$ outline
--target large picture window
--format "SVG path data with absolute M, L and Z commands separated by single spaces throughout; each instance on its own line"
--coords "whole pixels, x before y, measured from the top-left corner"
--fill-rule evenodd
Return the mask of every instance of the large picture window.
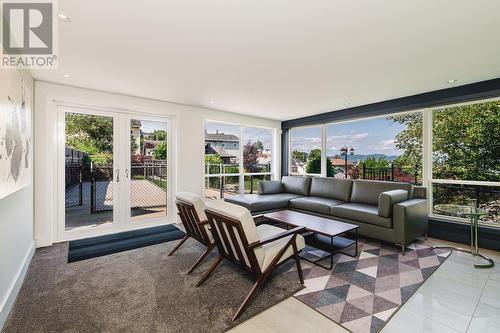
M 500 101 L 491 101 L 436 109 L 432 111 L 432 190 L 433 205 L 440 204 L 466 204 L 469 199 L 476 199 L 479 207 L 485 209 L 490 213 L 480 218 L 482 223 L 500 226 Z M 439 213 L 433 208 L 433 213 Z
M 290 174 L 319 175 L 338 178 L 384 180 L 417 183 L 422 183 L 422 112 L 413 112 L 397 115 L 371 118 L 304 128 L 295 128 L 290 131 Z M 324 157 L 321 151 L 325 151 Z
M 241 126 L 208 121 L 205 124 L 205 197 L 210 198 L 220 198 L 245 193 L 257 193 L 258 180 L 270 180 L 272 175 L 272 161 L 274 133 L 274 129 Z
M 377 180 L 406 182 L 425 185 L 428 189 L 431 215 L 443 214 L 434 209 L 435 204 L 470 204 L 470 199 L 475 199 L 479 207 L 488 211 L 488 215 L 482 216 L 480 222 L 487 225 L 500 227 L 500 100 L 471 103 L 342 122 L 321 125 L 310 127 L 289 129 L 289 174 L 317 175 L 340 178 Z

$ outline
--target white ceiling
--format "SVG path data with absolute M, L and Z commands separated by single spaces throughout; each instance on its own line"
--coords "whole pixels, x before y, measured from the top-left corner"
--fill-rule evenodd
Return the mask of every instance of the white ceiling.
M 65 0 L 59 1 L 60 10 L 71 17 L 71 23 L 59 23 L 59 70 L 33 71 L 36 79 L 253 115 L 282 120 L 339 109 L 500 77 L 500 0 L 424 0 L 416 1 L 394 0 L 164 0 Z M 459 79 L 454 85 L 445 82 L 450 79 Z M 67 72 L 71 78 L 63 77 Z

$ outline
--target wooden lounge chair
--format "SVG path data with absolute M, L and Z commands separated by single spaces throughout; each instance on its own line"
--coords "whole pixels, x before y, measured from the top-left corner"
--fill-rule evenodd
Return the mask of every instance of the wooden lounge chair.
M 206 246 L 206 250 L 202 255 L 189 270 L 186 274 L 190 274 L 206 257 L 215 247 L 214 239 L 209 229 L 209 224 L 204 211 L 205 205 L 201 197 L 195 194 L 187 192 L 181 192 L 176 195 L 176 204 L 179 215 L 185 229 L 186 234 L 183 238 L 168 255 L 169 256 L 173 255 L 176 250 L 190 237 L 196 240 Z
M 256 277 L 256 282 L 233 317 L 233 321 L 237 319 L 248 305 L 257 290 L 266 280 L 278 265 L 293 257 L 296 262 L 300 283 L 304 283 L 298 254 L 305 246 L 305 240 L 299 233 L 304 231 L 305 227 L 299 227 L 288 230 L 265 224 L 256 225 L 249 211 L 244 207 L 221 201 L 209 201 L 205 211 L 208 218 L 213 236 L 219 252 L 219 257 L 205 273 L 199 282 L 198 286 L 204 282 L 224 258 L 238 265 Z

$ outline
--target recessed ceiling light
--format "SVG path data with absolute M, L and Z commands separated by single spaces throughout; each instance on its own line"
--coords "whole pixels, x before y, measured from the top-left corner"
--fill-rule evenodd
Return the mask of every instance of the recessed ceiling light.
M 212 105 L 214 104 L 214 101 L 212 101 L 208 102 Z
M 60 13 L 56 13 L 58 14 L 56 15 L 59 20 L 65 22 L 70 22 L 71 20 L 69 16 L 63 13 L 59 12 Z
M 458 82 L 458 80 L 456 79 L 449 79 L 451 80 L 447 80 L 446 83 L 450 84 Z
M 70 74 L 64 74 L 63 77 L 68 78 L 70 77 Z

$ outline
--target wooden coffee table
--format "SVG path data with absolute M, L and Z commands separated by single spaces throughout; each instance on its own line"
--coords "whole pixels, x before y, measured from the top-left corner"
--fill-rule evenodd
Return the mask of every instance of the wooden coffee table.
M 307 245 L 329 253 L 329 254 L 314 261 L 301 256 L 302 259 L 329 270 L 333 268 L 333 256 L 337 253 L 341 253 L 353 257 L 357 257 L 358 247 L 358 226 L 356 225 L 335 220 L 289 210 L 279 211 L 268 213 L 262 215 L 263 219 L 266 220 L 285 224 L 289 227 L 306 227 L 306 233 L 304 236 Z M 355 244 L 355 254 L 351 254 L 341 251 Z M 319 262 L 330 257 L 330 266 L 328 267 L 321 264 Z M 347 233 L 353 234 L 347 237 Z

